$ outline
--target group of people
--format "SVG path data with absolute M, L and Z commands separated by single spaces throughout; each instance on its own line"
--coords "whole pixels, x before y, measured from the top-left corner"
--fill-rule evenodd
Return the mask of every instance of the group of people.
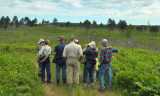
M 99 52 L 95 42 L 93 41 L 92 41 L 88 44 L 86 44 L 84 49 L 82 51 L 81 45 L 80 45 L 78 40 L 73 36 L 70 37 L 70 42 L 68 45 L 64 44 L 65 40 L 64 36 L 60 36 L 59 39 L 59 44 L 55 46 L 53 53 L 55 56 L 52 62 L 52 63 L 56 63 L 56 85 L 60 85 L 60 71 L 62 68 L 62 76 L 63 84 L 64 86 L 67 82 L 68 83 L 68 87 L 71 89 L 73 85 L 72 85 L 74 81 L 76 87 L 79 83 L 79 79 L 81 71 L 80 66 L 80 62 L 83 58 L 84 55 L 85 57 L 85 61 L 83 62 L 84 66 L 83 77 L 83 87 L 86 88 L 88 83 L 87 81 L 88 73 L 89 75 L 89 76 L 91 88 L 94 88 L 94 83 L 96 80 L 96 71 L 99 67 L 100 88 L 98 91 L 104 91 L 109 88 L 111 87 L 111 60 L 115 58 L 119 53 L 119 50 L 108 46 L 108 42 L 107 39 L 103 39 L 102 42 L 103 47 L 100 52 L 100 63 L 99 65 L 98 57 Z M 50 60 L 51 50 L 50 44 L 50 40 L 46 40 L 40 39 L 38 43 L 37 49 L 38 59 L 37 58 L 39 67 L 38 68 L 38 73 L 40 77 L 41 75 L 41 82 L 44 83 L 45 83 L 45 68 L 47 72 L 47 84 L 50 84 L 51 82 Z M 108 85 L 104 86 L 104 75 L 106 71 L 107 73 L 107 84 Z M 115 56 L 112 56 L 113 51 L 114 52 L 116 52 Z

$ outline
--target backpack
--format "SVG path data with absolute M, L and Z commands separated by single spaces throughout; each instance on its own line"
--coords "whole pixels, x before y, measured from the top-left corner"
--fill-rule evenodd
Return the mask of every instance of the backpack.
M 96 64 L 96 58 L 97 58 L 98 52 L 96 52 L 96 50 L 92 50 L 92 49 L 90 49 L 90 53 L 89 56 L 87 56 L 86 60 L 90 63 L 94 65 Z M 95 52 L 94 51 L 95 51 Z M 91 57 L 92 56 L 92 57 Z

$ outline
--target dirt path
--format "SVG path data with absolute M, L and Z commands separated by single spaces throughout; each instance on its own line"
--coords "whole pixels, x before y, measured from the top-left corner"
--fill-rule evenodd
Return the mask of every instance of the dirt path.
M 47 83 L 43 84 L 43 86 L 47 95 L 50 96 L 56 96 L 55 92 L 53 92 L 55 91 L 51 89 L 52 84 L 51 86 L 51 84 L 45 84 Z M 38 68 L 38 64 L 34 62 L 34 64 L 33 64 L 37 70 Z M 40 77 L 40 79 L 41 79 L 41 78 Z
M 83 88 L 83 80 L 82 76 L 80 79 L 80 83 L 78 87 L 76 88 L 72 87 L 74 88 L 71 90 L 67 88 L 69 87 L 65 86 L 61 86 L 63 85 L 57 86 L 55 84 L 56 80 L 55 79 L 56 76 L 55 75 L 56 68 L 54 67 L 56 67 L 54 63 L 53 65 L 51 62 L 51 68 L 52 80 L 51 78 L 52 83 L 50 84 L 46 84 L 46 83 L 42 85 L 44 88 L 46 95 L 44 96 L 120 96 L 121 94 L 116 92 L 110 91 L 103 92 L 99 92 L 97 91 L 99 87 L 99 81 L 96 82 L 95 87 L 97 89 L 92 90 L 94 89 L 91 89 L 88 85 L 88 87 L 85 91 Z M 38 65 L 36 59 L 36 55 L 34 53 L 30 52 L 19 52 L 19 54 L 24 54 L 30 58 L 31 63 L 35 66 L 36 70 L 38 69 Z M 62 79 L 60 82 L 62 83 Z M 39 80 L 41 80 L 40 77 Z

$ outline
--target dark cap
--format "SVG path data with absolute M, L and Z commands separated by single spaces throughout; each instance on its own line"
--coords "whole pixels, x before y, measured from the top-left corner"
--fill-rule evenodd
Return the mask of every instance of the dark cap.
M 58 40 L 60 41 L 65 40 L 65 37 L 64 36 L 60 36 Z
M 70 38 L 71 41 L 75 40 L 75 36 L 73 34 Z

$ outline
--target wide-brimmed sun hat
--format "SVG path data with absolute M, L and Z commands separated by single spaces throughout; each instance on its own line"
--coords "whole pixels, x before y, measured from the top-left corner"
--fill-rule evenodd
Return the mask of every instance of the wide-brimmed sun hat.
M 40 39 L 38 43 L 39 44 L 42 42 L 44 42 L 44 39 Z

